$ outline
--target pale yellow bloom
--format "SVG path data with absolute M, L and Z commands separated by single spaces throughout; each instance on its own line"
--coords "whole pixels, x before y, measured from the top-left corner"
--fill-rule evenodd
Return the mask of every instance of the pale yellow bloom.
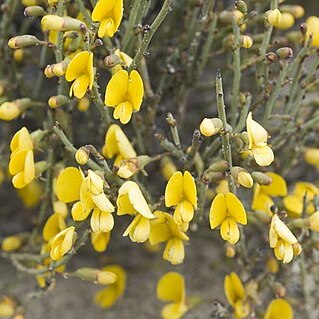
M 269 235 L 270 247 L 274 248 L 274 252 L 277 259 L 283 261 L 283 263 L 290 263 L 293 258 L 294 254 L 293 245 L 298 243 L 297 239 L 292 233 L 288 227 L 284 224 L 275 213 L 272 218 L 270 227 L 269 231 Z
M 248 224 L 247 223 L 247 218 L 245 209 L 239 199 L 233 194 L 229 192 L 225 195 L 220 193 L 216 195 L 211 205 L 209 217 L 210 221 L 210 225 L 211 229 L 215 229 L 216 227 L 220 226 L 220 233 L 222 238 L 227 241 L 231 244 L 235 244 L 238 242 L 240 235 L 237 223 L 244 225 Z
M 65 77 L 68 82 L 74 81 L 71 86 L 69 94 L 71 97 L 73 94 L 79 99 L 83 98 L 88 88 L 91 90 L 93 86 L 94 78 L 93 57 L 93 53 L 86 51 L 82 51 L 74 56 L 68 65 L 66 70 Z
M 93 10 L 92 15 L 92 20 L 101 22 L 99 27 L 98 34 L 99 37 L 112 37 L 119 27 L 122 19 L 123 13 L 123 0 L 99 0 Z
M 102 271 L 104 271 L 111 272 L 116 275 L 117 279 L 114 283 L 109 285 L 104 289 L 96 293 L 94 299 L 95 304 L 103 308 L 109 308 L 114 305 L 119 298 L 124 294 L 126 286 L 126 273 L 124 269 L 120 266 L 116 265 L 109 265 L 104 267 L 103 266 Z
M 176 223 L 180 225 L 184 223 L 189 223 L 193 219 L 194 215 L 194 210 L 197 209 L 197 191 L 195 181 L 191 174 L 186 170 L 183 175 L 180 171 L 176 171 L 169 180 L 166 186 L 165 193 L 165 203 L 166 207 L 176 206 L 173 217 Z
M 110 107 L 114 108 L 113 116 L 115 119 L 119 119 L 122 124 L 127 124 L 130 120 L 133 112 L 137 112 L 140 108 L 142 103 L 144 92 L 144 87 L 142 79 L 138 72 L 135 70 L 131 71 L 130 74 L 125 70 L 120 70 L 113 75 L 106 88 L 105 97 L 105 104 Z
M 176 272 L 168 272 L 161 277 L 157 284 L 157 288 L 156 290 L 157 294 L 157 298 L 163 301 L 171 302 L 164 306 L 162 310 L 161 315 L 163 319 L 178 319 L 182 317 L 188 310 L 186 303 L 185 288 L 185 281 L 183 276 Z
M 274 155 L 272 149 L 267 145 L 268 135 L 267 131 L 258 123 L 252 119 L 252 113 L 250 112 L 247 117 L 246 123 L 248 136 L 249 140 L 249 148 L 252 152 L 254 158 L 256 162 L 259 166 L 268 166 L 272 163 L 274 159 Z

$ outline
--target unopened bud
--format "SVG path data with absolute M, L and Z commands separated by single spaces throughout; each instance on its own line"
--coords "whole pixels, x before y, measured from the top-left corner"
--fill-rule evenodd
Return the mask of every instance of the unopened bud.
M 235 181 L 235 182 L 238 188 L 240 185 L 246 188 L 251 188 L 253 185 L 253 179 L 250 174 L 249 172 L 242 168 L 237 166 L 233 166 L 231 171 Z
M 281 19 L 281 12 L 277 9 L 273 9 L 275 10 L 270 10 L 266 12 L 265 17 L 266 21 L 272 26 L 276 26 L 280 23 Z
M 88 162 L 89 158 L 89 152 L 85 146 L 83 146 L 77 150 L 75 154 L 75 158 L 78 164 L 83 165 L 84 165 Z
M 22 238 L 18 236 L 11 236 L 4 238 L 1 245 L 2 250 L 8 252 L 12 252 L 18 250 L 22 245 Z
M 162 174 L 167 181 L 171 178 L 171 177 L 177 170 L 177 169 L 173 161 L 168 157 L 165 157 L 161 159 L 161 165 L 160 163 L 161 169 Z
M 20 36 L 16 36 L 12 38 L 8 41 L 8 45 L 11 49 L 26 48 L 24 47 L 43 45 L 47 43 L 38 39 L 35 36 L 31 35 L 22 35 Z
M 266 174 L 265 174 L 261 172 L 255 171 L 250 174 L 255 182 L 261 185 L 269 186 L 272 182 L 272 181 L 271 177 Z
M 273 290 L 276 297 L 279 298 L 284 298 L 286 295 L 286 289 L 281 283 L 277 282 L 275 282 L 273 286 Z
M 10 102 L 4 102 L 0 107 L 0 119 L 8 121 L 10 121 L 16 118 L 25 110 L 29 107 L 31 106 L 31 100 L 28 98 L 22 98 L 24 99 L 20 99 Z
M 223 48 L 226 49 L 232 49 L 234 48 L 235 40 L 235 39 L 233 34 L 230 34 L 226 36 L 223 40 Z
M 116 274 L 113 273 L 108 271 L 103 271 L 98 269 L 92 268 L 80 268 L 73 273 L 76 277 L 89 281 L 97 283 L 97 284 L 106 285 L 112 284 L 116 282 L 117 278 Z
M 226 245 L 226 249 L 225 253 L 227 257 L 232 258 L 236 255 L 236 247 L 233 245 L 228 244 Z
M 62 76 L 64 75 L 68 65 L 70 61 L 67 57 L 66 59 L 65 59 L 61 62 L 47 66 L 44 71 L 44 75 L 48 78 L 50 78 L 56 76 Z
M 46 13 L 46 12 L 43 7 L 39 6 L 29 6 L 25 8 L 24 13 L 25 16 L 32 17 L 44 16 Z
M 222 173 L 228 170 L 229 166 L 228 162 L 224 160 L 214 161 L 208 168 L 207 171 L 214 172 L 222 172 Z
M 278 61 L 278 55 L 277 57 L 276 53 L 272 52 L 268 52 L 267 54 L 266 52 L 266 58 L 267 62 L 272 63 Z
M 67 96 L 62 95 L 58 95 L 56 96 L 52 96 L 48 101 L 48 105 L 52 108 L 56 108 L 66 104 L 70 102 L 70 101 Z
M 253 43 L 253 41 L 251 37 L 246 35 L 242 35 L 244 36 L 241 36 L 241 47 L 247 49 L 251 47 Z
M 220 132 L 220 131 L 223 127 L 223 125 L 222 121 L 218 118 L 204 118 L 201 123 L 200 126 L 200 130 L 201 134 L 207 137 L 209 137 L 215 135 Z
M 246 144 L 248 147 L 249 143 L 249 139 L 248 134 L 245 130 L 244 132 L 240 133 L 239 136 L 243 142 L 245 146 Z
M 293 50 L 291 48 L 287 47 L 281 47 L 283 48 L 279 48 L 276 52 L 276 56 L 277 55 L 279 59 L 289 59 L 293 57 Z
M 299 256 L 300 255 L 302 251 L 302 247 L 300 243 L 296 243 L 292 245 L 294 254 L 295 256 Z
M 120 177 L 125 179 L 129 178 L 133 175 L 138 171 L 142 170 L 148 164 L 154 160 L 153 158 L 146 155 L 140 155 L 140 156 L 133 158 L 125 160 L 122 160 L 118 169 L 117 174 Z
M 279 7 L 282 12 L 287 12 L 291 14 L 297 19 L 299 19 L 303 17 L 305 13 L 305 11 L 303 7 L 299 5 L 283 5 Z
M 112 68 L 117 65 L 121 64 L 121 60 L 119 56 L 115 54 L 111 54 L 111 55 L 106 56 L 103 61 L 105 66 L 109 68 Z
M 78 102 L 77 107 L 79 111 L 83 112 L 87 111 L 90 106 L 91 102 L 89 98 L 85 97 L 84 97 L 78 100 Z
M 55 15 L 46 15 L 42 18 L 41 23 L 43 29 L 53 31 L 78 31 L 83 32 L 87 30 L 86 24 L 81 21 L 73 18 L 67 17 L 62 17 Z
M 319 211 L 317 211 L 313 213 L 308 219 L 309 227 L 312 231 L 319 232 Z
M 13 52 L 13 57 L 16 62 L 22 62 L 24 57 L 24 50 L 22 49 L 15 49 Z
M 224 179 L 225 177 L 223 173 L 222 172 L 218 172 L 208 171 L 206 170 L 203 174 L 202 179 L 204 183 L 208 184 L 212 182 L 218 182 Z
M 239 10 L 241 13 L 246 14 L 248 10 L 247 7 L 246 3 L 244 1 L 240 0 L 238 1 L 235 2 L 235 3 L 237 10 Z
M 231 25 L 234 18 L 239 25 L 241 23 L 244 16 L 242 12 L 238 10 L 233 10 L 235 11 L 223 11 L 219 14 L 218 19 L 219 17 L 219 22 L 223 23 L 221 24 L 226 24 Z
M 285 30 L 290 28 L 294 25 L 295 21 L 294 17 L 291 13 L 285 12 L 283 12 L 281 18 L 281 19 L 280 23 L 275 27 L 281 30 Z
M 268 272 L 273 273 L 277 273 L 279 270 L 279 265 L 277 259 L 273 257 L 268 257 L 270 258 L 267 258 L 266 264 L 266 268 Z

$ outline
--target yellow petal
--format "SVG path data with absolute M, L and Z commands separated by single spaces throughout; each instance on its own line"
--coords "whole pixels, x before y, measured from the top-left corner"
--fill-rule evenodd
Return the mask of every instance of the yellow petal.
M 295 195 L 288 195 L 283 199 L 283 203 L 285 207 L 289 212 L 292 216 L 292 217 L 296 217 L 301 216 L 301 215 L 303 208 L 303 198 Z
M 129 75 L 128 90 L 129 101 L 132 103 L 132 106 L 135 111 L 139 110 L 142 103 L 144 92 L 144 88 L 142 79 L 138 72 L 136 70 L 132 70 Z
M 109 243 L 110 239 L 110 232 L 108 233 L 104 233 L 100 232 L 96 233 L 95 232 L 91 232 L 91 243 L 95 251 L 100 252 L 104 252 L 106 249 Z
M 179 225 L 185 222 L 189 222 L 193 219 L 194 215 L 194 209 L 190 202 L 189 202 L 185 200 L 178 204 L 178 205 L 175 210 L 174 214 L 174 218 L 175 222 Z M 175 219 L 175 215 L 179 217 L 180 218 Z
M 93 232 L 99 232 L 108 233 L 113 229 L 114 225 L 114 220 L 112 214 L 109 212 L 105 212 L 101 211 L 98 209 L 94 209 L 91 218 L 90 222 Z
M 92 195 L 91 197 L 95 205 L 102 211 L 110 212 L 114 212 L 115 208 L 113 205 L 104 193 L 102 193 L 98 195 Z
M 225 276 L 224 283 L 224 289 L 227 300 L 230 305 L 234 306 L 237 301 L 243 299 L 245 295 L 245 291 L 242 283 L 240 279 L 236 273 L 233 272 L 229 275 Z
M 61 231 L 67 227 L 63 218 L 60 214 L 56 213 L 54 213 L 49 217 L 44 226 L 42 234 L 45 241 L 48 241 L 54 237 Z
M 293 310 L 290 304 L 284 299 L 275 299 L 268 305 L 266 313 L 264 317 L 264 319 L 276 319 L 280 318 L 285 319 L 294 319 Z
M 65 75 L 66 80 L 69 82 L 74 80 L 80 76 L 87 73 L 87 65 L 88 65 L 91 53 L 87 51 L 84 51 L 77 53 L 72 59 L 68 65 Z
M 132 109 L 133 111 L 132 105 L 129 101 L 125 101 L 120 103 L 115 107 L 113 114 L 114 119 L 119 119 L 122 124 L 126 124 L 130 121 L 132 114 Z
M 117 0 L 99 0 L 96 4 L 93 10 L 92 15 L 92 21 L 101 21 L 107 17 L 111 12 L 113 8 L 116 1 Z
M 238 242 L 240 235 L 238 227 L 234 219 L 232 218 L 227 218 L 222 222 L 220 230 L 221 237 L 226 241 L 227 241 L 231 244 L 235 244 Z
M 266 142 L 267 144 L 268 135 L 267 131 L 257 122 L 252 119 L 252 114 L 250 111 L 248 115 L 246 121 L 247 131 L 249 138 L 252 142 L 252 144 L 257 146 L 261 146 L 265 145 Z M 250 150 L 253 146 L 250 145 Z
M 183 177 L 183 184 L 184 198 L 186 199 L 192 204 L 195 209 L 197 208 L 197 191 L 195 181 L 192 175 L 187 171 L 185 171 Z
M 186 305 L 184 303 L 176 302 L 175 303 L 171 303 L 164 306 L 162 310 L 161 315 L 163 319 L 180 319 L 187 311 L 188 310 Z
M 167 241 L 167 243 L 163 253 L 163 259 L 168 260 L 171 264 L 175 265 L 183 263 L 185 256 L 185 252 L 184 245 L 182 240 L 177 238 L 173 238 Z
M 215 197 L 211 205 L 210 210 L 209 216 L 210 220 L 210 225 L 211 229 L 213 229 L 219 226 L 227 217 L 227 211 L 225 195 L 220 193 L 215 196 Z
M 10 145 L 10 149 L 13 153 L 17 151 L 17 150 L 32 149 L 33 149 L 33 143 L 30 135 L 26 127 L 24 127 L 15 133 L 11 141 Z
M 74 203 L 71 210 L 71 214 L 74 221 L 82 221 L 86 219 L 90 213 L 90 211 L 88 210 L 83 210 L 83 207 L 81 201 L 77 201 L 79 202 Z
M 165 193 L 165 203 L 166 207 L 168 207 L 176 205 L 182 200 L 183 196 L 183 176 L 181 172 L 177 170 L 172 176 L 169 180 L 166 186 Z
M 244 225 L 248 224 L 247 223 L 247 218 L 245 209 L 242 204 L 240 200 L 232 193 L 228 192 L 225 196 L 226 205 L 229 215 L 233 217 L 235 221 Z
M 113 75 L 107 86 L 105 96 L 105 103 L 107 106 L 111 106 L 115 107 L 116 106 L 120 103 L 126 101 L 127 90 L 128 88 L 128 83 L 129 79 L 128 72 L 124 70 L 120 70 Z
M 287 186 L 286 182 L 283 177 L 280 176 L 280 175 L 273 172 L 269 172 L 267 173 L 266 173 L 272 180 L 271 184 L 269 186 L 265 186 L 265 185 L 260 186 L 260 191 L 268 195 L 273 196 L 286 196 L 287 194 Z
M 292 261 L 293 257 L 294 254 L 292 245 L 290 243 L 284 242 L 284 250 L 285 248 L 283 262 L 284 264 L 288 263 Z
M 24 166 L 24 177 L 26 184 L 29 184 L 35 177 L 35 171 L 34 160 L 33 151 L 31 150 L 29 150 L 26 155 Z
M 298 242 L 296 237 L 295 237 L 287 226 L 281 221 L 279 217 L 275 214 L 272 219 L 273 219 L 273 226 L 279 237 L 285 241 L 291 244 L 294 244 Z
M 156 289 L 158 299 L 165 301 L 175 301 L 179 302 L 184 299 L 185 293 L 185 284 L 184 277 L 178 273 L 176 272 L 169 272 L 167 273 L 161 277 L 157 284 L 157 291 Z
M 150 220 L 140 215 L 137 215 L 133 220 L 129 226 L 128 226 L 123 235 L 124 236 L 125 236 L 129 235 L 131 240 L 134 242 L 142 243 L 149 239 L 150 231 Z
M 266 146 L 256 147 L 252 149 L 254 158 L 258 166 L 269 166 L 274 160 L 274 154 L 272 150 L 269 146 L 265 145 Z
M 74 82 L 71 87 L 70 91 L 70 95 L 71 97 L 73 92 L 75 94 L 73 95 L 79 99 L 83 98 L 84 96 L 85 95 L 90 83 L 90 79 L 88 75 L 86 74 L 79 76 Z
M 82 176 L 78 168 L 72 167 L 68 167 L 64 169 L 63 169 L 59 175 L 56 184 L 56 191 L 58 199 L 66 203 L 72 202 L 80 199 L 80 190 L 82 182 Z
M 24 169 L 24 168 L 26 157 L 29 151 L 28 149 L 24 149 L 18 151 L 13 154 L 12 155 L 9 164 L 9 172 L 11 175 L 15 175 L 18 173 L 23 171 Z

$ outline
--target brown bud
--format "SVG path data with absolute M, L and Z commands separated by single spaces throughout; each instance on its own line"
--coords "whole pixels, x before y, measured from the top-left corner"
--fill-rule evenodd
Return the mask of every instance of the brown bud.
M 278 55 L 277 57 L 276 53 L 272 52 L 268 52 L 267 54 L 266 52 L 266 58 L 267 62 L 272 63 L 278 61 Z
M 111 55 L 106 56 L 103 61 L 105 66 L 109 68 L 111 68 L 119 64 L 121 64 L 121 60 L 119 56 L 115 54 L 111 54 Z
M 289 59 L 293 57 L 293 50 L 291 48 L 287 47 L 282 47 L 284 48 L 280 48 L 276 51 L 276 55 L 277 55 L 279 59 Z

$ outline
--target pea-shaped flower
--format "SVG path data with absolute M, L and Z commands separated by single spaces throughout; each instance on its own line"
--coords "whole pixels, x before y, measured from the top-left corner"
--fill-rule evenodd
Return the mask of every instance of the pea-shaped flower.
M 180 171 L 176 171 L 169 180 L 166 187 L 165 192 L 165 203 L 166 207 L 176 206 L 173 217 L 175 221 L 178 225 L 188 223 L 192 220 L 194 215 L 194 211 L 197 207 L 197 193 L 195 181 L 191 174 L 186 170 L 183 175 Z
M 101 21 L 98 31 L 98 36 L 102 38 L 106 36 L 108 37 L 112 37 L 119 27 L 122 19 L 123 13 L 123 0 L 99 0 L 93 10 L 92 15 L 92 21 Z
M 131 223 L 124 232 L 123 236 L 129 235 L 133 242 L 145 242 L 149 238 L 150 234 L 150 220 L 155 217 L 150 210 L 146 201 L 139 187 L 136 183 L 131 181 L 126 181 L 120 188 L 118 194 L 117 205 L 118 209 L 117 214 L 120 215 L 126 215 L 124 214 L 134 215 L 135 217 Z
M 67 252 L 71 250 L 75 237 L 75 227 L 72 226 L 65 229 L 56 235 L 53 239 L 51 244 L 51 248 L 50 255 L 51 259 L 56 260 L 54 261 L 61 259 Z
M 274 154 L 271 148 L 267 145 L 268 135 L 267 131 L 258 123 L 252 119 L 252 114 L 251 111 L 248 115 L 246 122 L 247 130 L 249 141 L 249 148 L 252 152 L 254 158 L 256 162 L 259 166 L 269 166 L 273 162 L 274 158 Z
M 277 259 L 283 261 L 283 263 L 289 263 L 293 259 L 294 253 L 293 245 L 298 243 L 297 239 L 292 233 L 288 227 L 284 224 L 275 213 L 272 218 L 270 227 L 269 231 L 269 235 L 270 247 L 274 248 L 274 252 Z
M 75 55 L 70 62 L 66 70 L 65 77 L 68 82 L 74 81 L 70 89 L 69 95 L 71 96 L 73 95 L 80 99 L 83 98 L 88 88 L 91 90 L 93 86 L 94 77 L 93 58 L 93 53 L 87 51 L 83 51 Z
M 288 319 L 294 319 L 293 310 L 290 304 L 284 299 L 278 298 L 280 299 L 276 299 L 272 300 L 270 304 L 268 305 L 267 310 L 265 314 L 264 319 L 275 319 L 279 318 Z
M 30 135 L 27 129 L 24 127 L 17 132 L 13 137 L 10 144 L 11 153 L 9 165 L 9 171 L 11 175 L 14 175 L 12 181 L 14 187 L 19 189 L 24 187 L 30 183 L 35 177 L 35 169 L 33 149 L 33 143 Z
M 236 244 L 238 242 L 240 235 L 237 223 L 244 225 L 248 224 L 247 223 L 247 218 L 245 209 L 239 199 L 232 193 L 229 192 L 225 194 L 218 193 L 213 201 L 211 205 L 209 217 L 210 219 L 210 225 L 211 229 L 215 229 L 216 227 L 220 226 L 220 233 L 222 238 L 232 244 Z
M 142 103 L 144 92 L 144 88 L 142 78 L 136 70 L 131 71 L 130 74 L 125 70 L 120 70 L 113 75 L 106 88 L 105 99 L 105 103 L 107 106 L 115 108 L 113 114 L 114 119 L 119 119 L 122 124 L 127 124 L 130 120 L 133 112 L 138 112 Z

